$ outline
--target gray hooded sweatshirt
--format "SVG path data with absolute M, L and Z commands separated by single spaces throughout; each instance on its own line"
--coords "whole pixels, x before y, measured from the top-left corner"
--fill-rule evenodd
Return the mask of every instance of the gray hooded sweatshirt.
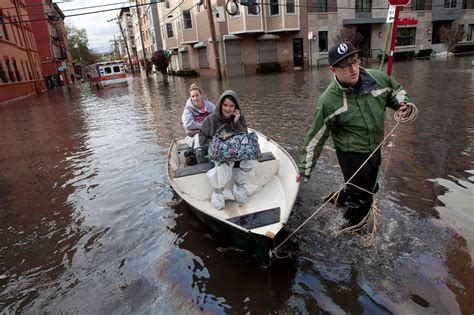
M 187 135 L 191 137 L 198 133 L 200 128 L 201 128 L 202 124 L 206 117 L 215 111 L 215 106 L 209 101 L 205 98 L 202 99 L 203 101 L 205 111 L 199 111 L 194 105 L 190 97 L 186 103 L 185 108 L 182 114 L 182 124 L 184 128 Z
M 215 112 L 207 117 L 203 123 L 199 132 L 199 142 L 201 147 L 207 152 L 210 143 L 213 137 L 220 129 L 224 127 L 228 130 L 236 133 L 241 132 L 248 132 L 246 122 L 242 110 L 239 97 L 237 95 L 233 90 L 227 90 L 221 95 L 216 108 Z M 231 96 L 235 99 L 236 103 L 236 109 L 240 109 L 240 118 L 238 122 L 234 124 L 233 117 L 226 119 L 222 116 L 221 109 L 221 105 L 225 96 Z

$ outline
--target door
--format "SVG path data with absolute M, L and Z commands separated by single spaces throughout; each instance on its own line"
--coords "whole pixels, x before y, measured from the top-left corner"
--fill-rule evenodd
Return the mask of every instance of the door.
M 243 75 L 243 70 L 242 49 L 241 40 L 234 40 L 230 41 L 225 41 L 225 55 L 227 74 L 229 76 L 239 75 Z
M 188 69 L 190 68 L 190 64 L 188 51 L 182 51 L 181 53 L 182 65 L 182 69 Z
M 293 38 L 293 55 L 294 67 L 297 68 L 302 68 L 304 67 L 303 48 L 303 39 L 301 38 Z
M 371 36 L 371 31 L 370 24 L 365 24 L 361 25 L 357 25 L 357 32 L 361 34 L 362 35 L 362 39 L 360 45 L 361 52 L 359 53 L 359 57 L 370 57 L 370 50 L 371 44 L 370 40 Z
M 262 40 L 257 42 L 258 48 L 257 47 L 258 57 L 258 63 L 262 64 L 263 63 L 269 63 L 278 62 L 277 53 L 277 41 L 275 40 Z

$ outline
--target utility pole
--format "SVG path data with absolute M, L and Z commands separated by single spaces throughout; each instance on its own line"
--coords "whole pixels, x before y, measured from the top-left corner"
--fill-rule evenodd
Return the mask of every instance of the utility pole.
M 114 51 L 114 58 L 116 54 L 118 55 L 118 59 L 120 60 L 122 59 L 122 55 L 121 57 L 119 46 L 115 36 L 115 34 L 113 35 L 114 37 L 114 46 L 115 44 Z
M 135 76 L 134 68 L 133 65 L 129 50 L 128 45 L 127 39 L 123 30 L 122 25 L 121 25 L 119 16 L 117 14 L 117 17 L 107 21 L 109 22 L 116 19 L 121 31 L 121 33 L 125 43 L 126 50 L 128 57 L 129 63 L 133 76 Z
M 146 76 L 147 78 L 149 77 L 147 60 L 146 58 L 146 54 L 143 40 L 141 23 L 140 19 L 140 15 L 138 5 L 138 0 L 135 0 L 135 4 L 137 13 L 137 18 L 139 29 L 140 37 L 142 48 L 143 57 Z
M 216 35 L 212 9 L 211 2 L 210 0 L 205 0 L 206 2 L 208 18 L 210 27 L 211 33 L 212 42 L 215 56 L 216 68 L 216 76 L 218 81 L 222 81 L 221 68 L 219 54 L 218 48 L 218 44 L 216 39 Z

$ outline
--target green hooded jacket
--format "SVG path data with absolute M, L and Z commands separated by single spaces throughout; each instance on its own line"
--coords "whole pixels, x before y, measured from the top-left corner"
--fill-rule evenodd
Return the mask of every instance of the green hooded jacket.
M 346 88 L 340 85 L 336 77 L 319 99 L 313 121 L 307 133 L 301 155 L 299 170 L 302 175 L 309 176 L 316 164 L 325 143 L 331 133 L 335 149 L 343 152 L 372 153 L 384 138 L 384 124 L 385 110 L 387 106 L 395 110 L 399 109 L 401 103 L 413 104 L 403 87 L 391 77 L 384 73 L 377 70 L 360 68 L 361 85 L 357 91 L 350 87 Z

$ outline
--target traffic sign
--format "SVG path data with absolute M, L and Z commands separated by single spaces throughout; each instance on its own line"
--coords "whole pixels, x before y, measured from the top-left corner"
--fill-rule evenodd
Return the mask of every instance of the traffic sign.
M 389 0 L 390 5 L 399 6 L 404 6 L 408 4 L 410 0 Z
M 390 5 L 388 11 L 388 13 L 386 21 L 387 25 L 389 23 L 393 23 L 394 21 L 396 10 L 396 6 L 392 5 Z

